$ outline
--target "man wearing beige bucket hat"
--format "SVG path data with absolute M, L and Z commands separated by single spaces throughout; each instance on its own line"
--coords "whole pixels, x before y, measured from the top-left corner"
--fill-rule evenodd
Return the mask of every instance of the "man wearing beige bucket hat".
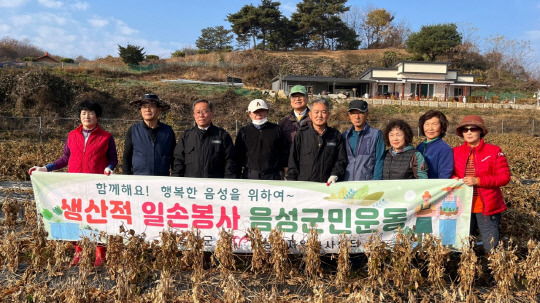
M 465 184 L 473 187 L 473 197 L 471 213 L 471 234 L 475 233 L 477 228 L 480 232 L 484 249 L 488 253 L 498 245 L 499 239 L 499 225 L 502 211 L 507 210 L 500 187 L 506 185 L 510 180 L 510 171 L 506 157 L 499 147 L 491 144 L 485 143 L 483 138 L 488 132 L 483 119 L 476 115 L 464 116 L 462 121 L 456 126 L 456 134 L 464 139 L 464 143 L 454 148 L 454 179 L 462 179 Z
M 144 94 L 142 98 L 134 101 L 129 102 L 131 106 L 139 109 L 142 117 L 142 121 L 132 125 L 128 130 L 126 135 L 122 166 L 123 174 L 169 176 L 173 161 L 173 157 L 176 141 L 175 133 L 171 127 L 159 121 L 160 114 L 170 109 L 170 105 L 166 103 L 154 94 Z

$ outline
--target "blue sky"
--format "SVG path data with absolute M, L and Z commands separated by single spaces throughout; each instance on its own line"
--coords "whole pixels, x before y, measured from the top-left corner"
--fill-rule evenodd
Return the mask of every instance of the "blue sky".
M 229 28 L 229 24 L 225 19 L 227 14 L 237 12 L 243 5 L 252 3 L 257 6 L 261 1 L 227 0 L 175 1 L 157 0 L 151 1 L 129 0 L 94 0 L 90 1 L 74 0 L 0 0 L 0 39 L 7 36 L 18 40 L 27 39 L 33 44 L 55 55 L 74 58 L 80 55 L 92 59 L 109 55 L 117 56 L 119 44 L 124 46 L 128 43 L 144 47 L 147 54 L 169 57 L 171 52 L 184 47 L 194 47 L 195 41 L 200 34 L 202 28 L 219 25 Z M 417 31 L 424 25 L 453 22 L 463 27 L 468 25 L 478 29 L 475 37 L 480 42 L 491 35 L 504 35 L 508 40 L 529 41 L 536 52 L 536 58 L 540 58 L 540 0 L 485 1 L 475 0 L 433 1 L 417 0 L 401 1 L 397 0 L 371 1 L 349 0 L 347 5 L 363 9 L 368 6 L 386 9 L 395 16 L 395 20 L 407 22 L 412 31 Z M 296 10 L 296 5 L 300 0 L 282 0 L 280 9 L 287 17 Z

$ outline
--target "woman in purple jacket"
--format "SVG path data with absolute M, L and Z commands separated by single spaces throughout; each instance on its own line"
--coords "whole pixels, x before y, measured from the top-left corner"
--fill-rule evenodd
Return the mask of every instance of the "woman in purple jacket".
M 428 179 L 448 179 L 452 177 L 454 165 L 452 148 L 444 141 L 442 139 L 446 134 L 448 123 L 446 116 L 441 112 L 437 110 L 430 110 L 419 117 L 419 127 L 421 135 L 427 138 L 415 148 L 423 155 L 428 166 Z

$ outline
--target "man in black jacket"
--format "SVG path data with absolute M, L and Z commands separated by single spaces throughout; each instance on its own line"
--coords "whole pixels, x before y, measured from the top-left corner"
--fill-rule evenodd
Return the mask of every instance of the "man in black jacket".
M 248 125 L 241 128 L 237 135 L 235 145 L 237 153 L 237 162 L 239 166 L 239 176 L 245 179 L 277 180 L 281 179 L 280 172 L 287 166 L 288 156 L 287 144 L 281 128 L 276 124 L 269 122 L 267 118 L 268 112 L 268 105 L 263 99 L 256 99 L 251 101 L 248 107 L 248 112 L 252 122 Z
M 174 164 L 172 176 L 184 177 L 207 178 L 236 178 L 237 172 L 237 165 L 235 159 L 235 149 L 230 135 L 223 129 L 212 124 L 212 120 L 214 116 L 212 101 L 202 99 L 194 102 L 193 107 L 193 115 L 197 126 L 190 129 L 185 132 L 178 141 L 174 154 Z
M 289 150 L 292 143 L 295 135 L 301 127 L 306 124 L 310 124 L 311 122 L 309 115 L 310 110 L 307 105 L 308 103 L 308 95 L 306 87 L 301 85 L 296 85 L 291 88 L 290 95 L 290 101 L 292 109 L 290 113 L 283 118 L 278 123 L 284 134 L 286 138 L 287 142 L 287 150 Z
M 337 129 L 327 126 L 327 122 L 330 115 L 329 106 L 326 100 L 322 99 L 313 101 L 311 110 L 309 113 L 312 124 L 303 126 L 295 136 L 290 152 L 287 176 L 287 180 L 325 182 L 329 185 L 335 182 L 343 177 L 347 163 L 347 156 L 340 132 Z
M 173 157 L 176 141 L 175 133 L 171 127 L 159 121 L 160 114 L 170 109 L 169 105 L 163 101 L 155 94 L 145 94 L 142 99 L 137 100 L 130 102 L 130 105 L 137 108 L 141 111 L 142 121 L 132 125 L 128 130 L 126 134 L 122 165 L 122 174 L 169 176 L 173 161 Z

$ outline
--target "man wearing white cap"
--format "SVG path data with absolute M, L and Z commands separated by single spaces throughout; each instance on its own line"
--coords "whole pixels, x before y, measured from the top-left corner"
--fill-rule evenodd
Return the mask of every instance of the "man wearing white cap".
M 288 157 L 288 151 L 285 137 L 280 127 L 276 124 L 269 122 L 267 118 L 268 112 L 268 105 L 263 99 L 254 99 L 250 103 L 247 111 L 252 121 L 249 125 L 242 127 L 237 134 L 235 145 L 237 152 L 237 162 L 240 167 L 239 174 L 244 179 L 281 180 L 280 173 L 287 165 Z

